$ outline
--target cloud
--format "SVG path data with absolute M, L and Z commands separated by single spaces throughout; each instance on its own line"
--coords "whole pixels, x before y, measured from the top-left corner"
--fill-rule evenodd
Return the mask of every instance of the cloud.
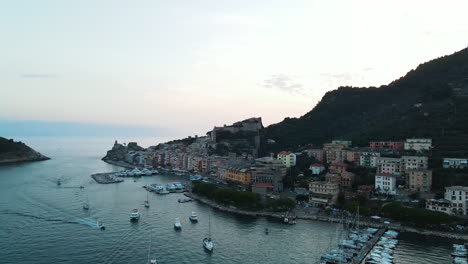
M 297 78 L 295 76 L 291 76 L 284 74 L 277 74 L 273 75 L 268 79 L 265 80 L 259 85 L 265 88 L 274 89 L 276 89 L 288 92 L 292 94 L 304 94 L 304 85 L 293 79 Z
M 19 76 L 22 78 L 57 78 L 58 76 L 54 74 L 23 74 Z

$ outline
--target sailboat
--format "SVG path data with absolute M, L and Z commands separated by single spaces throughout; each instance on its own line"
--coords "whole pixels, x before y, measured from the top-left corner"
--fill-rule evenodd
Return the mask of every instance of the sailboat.
M 89 206 L 88 193 L 87 196 L 86 200 L 83 204 L 83 208 L 84 210 L 88 210 L 89 208 Z
M 150 204 L 149 206 L 148 192 L 147 190 L 147 196 L 145 201 L 144 202 L 144 206 L 147 208 L 149 208 Z
M 212 252 L 213 250 L 213 242 L 211 236 L 211 216 L 210 214 L 209 221 L 209 232 L 208 237 L 203 239 L 203 246 L 207 251 Z
M 148 252 L 148 262 L 146 263 L 151 264 L 157 264 L 157 261 L 155 257 L 154 256 L 150 259 L 151 248 L 152 242 L 152 230 L 151 228 L 150 238 L 150 242 Z

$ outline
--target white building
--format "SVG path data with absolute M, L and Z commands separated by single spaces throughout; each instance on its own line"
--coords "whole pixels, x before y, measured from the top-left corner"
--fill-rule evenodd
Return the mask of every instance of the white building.
M 402 156 L 401 159 L 401 170 L 403 173 L 410 170 L 424 170 L 428 169 L 428 157 L 422 156 Z
M 313 175 L 319 175 L 322 171 L 326 170 L 325 169 L 324 165 L 323 165 L 319 163 L 315 163 L 315 164 L 310 165 L 309 169 L 311 170 Z
M 407 150 L 413 150 L 417 151 L 430 150 L 432 147 L 432 139 L 407 139 L 404 145 L 404 149 Z
M 451 186 L 445 188 L 445 196 L 444 198 L 449 201 L 450 201 L 451 205 L 451 213 L 457 215 L 466 215 L 467 213 L 467 205 L 466 200 L 468 196 L 467 194 L 468 190 L 468 187 L 462 186 Z
M 377 158 L 381 157 L 379 152 L 364 152 L 361 154 L 360 161 L 360 166 L 369 167 L 373 167 L 371 168 L 377 167 Z
M 396 194 L 396 175 L 387 173 L 380 173 L 375 176 L 375 190 L 380 193 L 384 193 L 394 195 Z
M 467 168 L 468 166 L 468 159 L 449 158 L 444 158 L 443 163 L 443 168 Z
M 278 152 L 277 159 L 282 161 L 284 166 L 285 166 L 288 168 L 296 165 L 296 156 L 294 153 L 290 152 L 283 151 L 279 153 Z

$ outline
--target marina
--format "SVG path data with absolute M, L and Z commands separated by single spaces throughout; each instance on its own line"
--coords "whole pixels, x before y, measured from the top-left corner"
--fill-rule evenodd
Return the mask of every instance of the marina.
M 124 180 L 120 178 L 119 178 L 112 173 L 95 173 L 97 174 L 92 174 L 91 177 L 98 183 L 103 184 L 107 184 L 123 182 Z

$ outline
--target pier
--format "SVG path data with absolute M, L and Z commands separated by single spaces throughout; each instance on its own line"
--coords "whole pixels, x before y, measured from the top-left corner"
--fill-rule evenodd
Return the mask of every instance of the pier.
M 97 183 L 104 184 L 108 184 L 122 182 L 123 180 L 124 179 L 119 179 L 112 175 L 114 173 L 99 173 L 95 174 L 92 174 L 91 176 Z
M 365 262 L 366 257 L 386 231 L 388 229 L 385 227 L 381 227 L 376 233 L 366 246 L 365 246 L 359 251 L 358 255 L 353 258 L 352 261 L 353 264 L 364 264 Z

